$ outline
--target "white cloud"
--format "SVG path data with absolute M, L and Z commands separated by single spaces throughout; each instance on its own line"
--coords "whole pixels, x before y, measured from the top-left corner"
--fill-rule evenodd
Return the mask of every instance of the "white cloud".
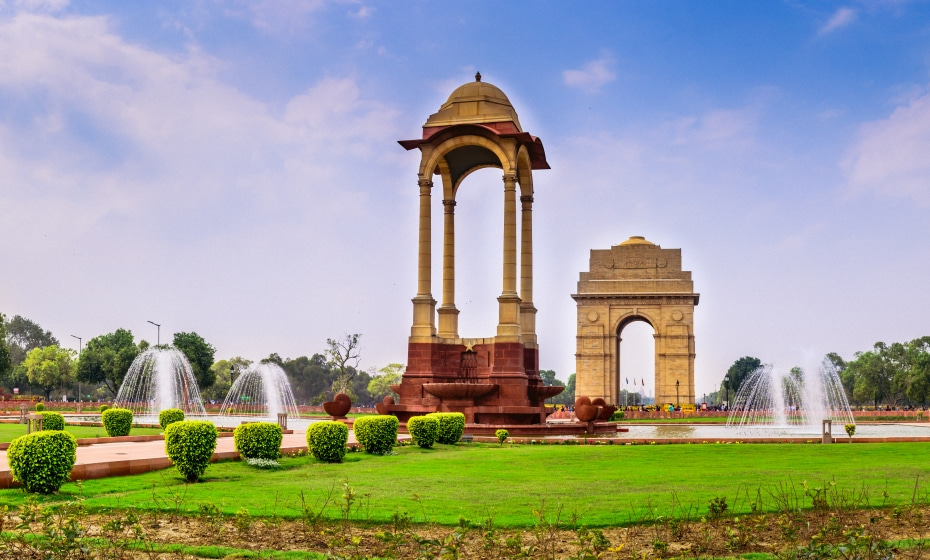
M 615 75 L 612 69 L 614 65 L 613 59 L 606 55 L 599 59 L 586 63 L 581 70 L 564 70 L 562 74 L 564 82 L 568 87 L 580 89 L 587 94 L 599 93 L 601 87 L 615 79 Z
M 827 22 L 820 28 L 819 33 L 820 35 L 824 35 L 847 26 L 854 22 L 858 15 L 857 11 L 854 8 L 844 7 L 836 10 Z
M 925 93 L 896 108 L 888 118 L 861 125 L 858 140 L 848 153 L 841 165 L 847 174 L 848 186 L 854 192 L 871 191 L 888 197 L 909 199 L 922 205 L 930 205 L 930 104 L 930 93 Z
M 233 7 L 229 10 L 232 15 L 236 15 L 250 21 L 254 26 L 267 32 L 294 32 L 304 29 L 309 26 L 315 13 L 324 9 L 327 4 L 327 0 L 233 0 Z

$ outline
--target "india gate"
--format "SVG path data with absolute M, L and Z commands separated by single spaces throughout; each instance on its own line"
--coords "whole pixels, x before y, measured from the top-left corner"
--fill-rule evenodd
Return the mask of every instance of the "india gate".
M 609 249 L 591 251 L 589 272 L 581 272 L 576 294 L 571 295 L 577 305 L 576 395 L 599 397 L 610 403 L 618 403 L 622 386 L 619 353 L 622 330 L 633 321 L 644 321 L 653 328 L 655 343 L 655 403 L 695 403 L 694 374 L 695 347 L 693 315 L 700 296 L 694 292 L 690 272 L 682 270 L 681 249 L 664 249 L 640 236 L 635 236 Z

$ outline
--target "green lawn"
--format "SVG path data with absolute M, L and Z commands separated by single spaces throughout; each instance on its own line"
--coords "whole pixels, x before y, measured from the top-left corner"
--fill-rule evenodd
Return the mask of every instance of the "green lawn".
M 75 426 L 67 425 L 65 430 L 75 435 L 78 439 L 83 438 L 108 437 L 105 429 L 101 426 Z M 10 424 L 4 423 L 0 425 L 0 442 L 9 442 L 18 437 L 26 434 L 26 425 L 22 424 Z M 159 428 L 145 428 L 133 427 L 131 431 L 130 435 L 155 435 L 160 434 L 164 431 Z
M 544 506 L 551 515 L 561 504 L 564 518 L 576 511 L 588 526 L 624 524 L 661 515 L 681 517 L 706 511 L 709 501 L 724 496 L 732 512 L 749 511 L 749 500 L 761 498 L 761 508 L 775 511 L 780 501 L 807 507 L 810 503 L 802 484 L 824 488 L 855 506 L 909 503 L 914 495 L 927 502 L 923 481 L 930 480 L 930 445 L 919 443 L 894 444 L 814 445 L 792 444 L 710 444 L 651 446 L 506 446 L 463 444 L 424 450 L 414 447 L 397 448 L 397 455 L 381 457 L 351 452 L 342 464 L 324 464 L 307 457 L 282 459 L 283 470 L 261 471 L 240 462 L 223 462 L 208 467 L 204 482 L 186 486 L 174 469 L 134 476 L 65 484 L 59 495 L 41 498 L 52 501 L 72 499 L 81 494 L 90 508 L 125 506 L 197 513 L 201 504 L 214 504 L 229 515 L 245 506 L 252 515 L 299 517 L 301 491 L 311 506 L 331 492 L 333 501 L 324 512 L 326 517 L 339 519 L 345 480 L 358 497 L 353 518 L 386 521 L 396 512 L 406 511 L 416 519 L 452 524 L 462 516 L 476 523 L 491 515 L 498 526 L 526 526 L 534 524 L 534 511 Z M 19 504 L 25 495 L 16 489 L 0 491 L 0 503 Z

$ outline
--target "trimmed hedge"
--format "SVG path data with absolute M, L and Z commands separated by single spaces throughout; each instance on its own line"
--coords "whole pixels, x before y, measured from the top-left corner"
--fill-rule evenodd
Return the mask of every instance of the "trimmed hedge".
M 182 421 L 185 419 L 185 414 L 182 409 L 174 408 L 168 408 L 170 409 L 165 409 L 159 412 L 159 424 L 162 429 L 164 429 L 169 425 L 175 422 Z
M 43 430 L 55 430 L 59 431 L 65 429 L 66 423 L 64 416 L 59 413 L 51 411 L 43 411 L 38 413 L 43 416 Z
M 105 404 L 101 404 L 99 408 L 99 410 L 101 413 L 105 411 L 110 408 L 109 405 Z
M 443 444 L 456 444 L 461 438 L 464 432 L 466 423 L 466 419 L 464 414 L 458 412 L 442 413 L 438 412 L 429 414 L 426 416 L 436 418 L 439 422 L 439 426 L 436 441 Z
M 274 460 L 279 459 L 283 433 L 282 428 L 277 424 L 269 422 L 253 422 L 255 423 L 242 424 L 234 429 L 234 447 L 244 459 L 256 458 Z
M 68 479 L 76 460 L 77 440 L 72 434 L 62 431 L 41 431 L 14 439 L 7 450 L 7 458 L 13 478 L 21 483 L 28 492 L 47 494 L 58 490 Z
M 123 408 L 110 408 L 103 411 L 101 417 L 103 425 L 109 437 L 128 436 L 131 430 L 133 418 L 133 414 L 131 410 Z
M 44 411 L 46 407 L 45 406 L 42 402 L 37 402 L 35 405 L 35 411 L 39 412 Z
M 411 436 L 414 443 L 423 448 L 431 448 L 437 439 L 439 427 L 439 419 L 432 417 L 428 416 L 415 416 L 410 418 L 407 422 L 407 429 Z
M 328 463 L 340 463 L 345 455 L 348 438 L 348 428 L 344 423 L 336 421 L 319 421 L 311 424 L 307 429 L 306 436 L 309 451 L 315 458 Z
M 399 421 L 396 416 L 388 415 L 379 415 L 377 416 L 366 416 L 355 419 L 353 428 L 357 442 L 363 446 L 367 453 L 382 455 L 390 453 L 397 440 Z
M 217 442 L 217 430 L 214 424 L 208 421 L 190 420 L 172 423 L 165 430 L 165 445 L 167 454 L 181 475 L 189 482 L 196 482 L 208 466 L 215 450 Z

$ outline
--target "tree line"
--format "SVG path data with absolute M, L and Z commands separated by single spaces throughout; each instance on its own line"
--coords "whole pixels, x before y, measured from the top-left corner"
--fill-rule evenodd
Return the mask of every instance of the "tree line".
M 17 315 L 8 320 L 0 313 L 0 394 L 7 395 L 18 389 L 21 394 L 41 393 L 46 400 L 66 394 L 73 398 L 80 383 L 82 387 L 82 400 L 113 400 L 134 360 L 152 346 L 145 340 L 136 341 L 130 329 L 121 329 L 89 339 L 78 356 L 74 350 L 62 347 L 59 340 L 30 319 Z M 328 339 L 322 352 L 285 359 L 275 352 L 260 361 L 274 363 L 282 368 L 288 377 L 296 400 L 302 404 L 319 404 L 340 392 L 346 393 L 358 405 L 373 405 L 392 393 L 390 386 L 401 382 L 404 364 L 394 363 L 378 368 L 361 369 L 361 334 L 347 334 L 339 338 Z M 238 377 L 248 371 L 253 362 L 240 356 L 216 361 L 214 347 L 196 332 L 175 334 L 171 343 L 188 358 L 204 401 L 222 402 Z M 548 402 L 570 405 L 574 400 L 575 374 L 571 374 L 565 391 Z M 566 386 L 552 370 L 541 370 L 540 375 L 545 385 Z
M 927 407 L 930 402 L 930 335 L 907 341 L 888 344 L 876 341 L 871 350 L 856 352 L 849 362 L 833 351 L 825 356 L 825 362 L 837 372 L 847 398 L 851 406 Z M 728 394 L 731 401 L 750 374 L 763 364 L 759 358 L 747 356 L 738 359 L 728 370 L 718 392 L 712 394 L 713 402 L 723 402 Z M 805 372 L 799 367 L 793 367 L 790 374 L 801 380 Z

